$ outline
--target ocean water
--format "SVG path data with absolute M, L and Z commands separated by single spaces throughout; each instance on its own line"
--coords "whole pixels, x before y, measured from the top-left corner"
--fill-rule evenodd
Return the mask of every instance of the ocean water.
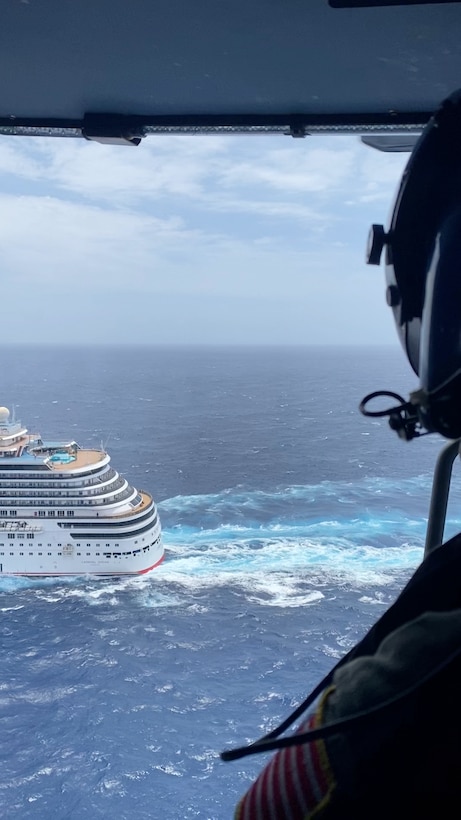
M 390 349 L 25 348 L 4 349 L 1 403 L 11 407 L 28 427 L 48 437 L 73 437 L 82 445 L 105 444 L 115 465 L 136 487 L 151 490 L 159 504 L 167 556 L 159 569 L 138 579 L 0 579 L 1 648 L 0 683 L 0 818 L 141 818 L 221 820 L 232 817 L 234 805 L 265 762 L 263 757 L 223 764 L 219 751 L 249 741 L 276 726 L 385 610 L 421 561 L 433 464 L 443 442 L 434 436 L 404 444 L 382 420 L 361 418 L 356 407 L 364 394 L 376 389 L 394 389 L 406 396 L 417 383 L 398 347 Z M 456 477 L 446 533 L 461 529 L 460 484 Z

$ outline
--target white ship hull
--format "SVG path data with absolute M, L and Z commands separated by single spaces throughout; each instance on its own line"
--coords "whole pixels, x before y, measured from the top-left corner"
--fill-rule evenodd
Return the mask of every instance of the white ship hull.
M 160 564 L 164 556 L 160 521 L 154 500 L 149 493 L 135 489 L 110 466 L 110 458 L 105 451 L 80 449 L 75 442 L 45 442 L 37 435 L 29 435 L 19 422 L 9 420 L 9 410 L 0 407 L 0 575 L 49 576 L 90 575 L 94 576 L 135 575 L 148 572 Z

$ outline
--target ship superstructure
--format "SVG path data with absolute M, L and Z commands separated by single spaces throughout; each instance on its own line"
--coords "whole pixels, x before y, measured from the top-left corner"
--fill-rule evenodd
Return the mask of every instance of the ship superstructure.
M 164 556 L 160 520 L 154 500 L 148 492 L 134 489 L 111 465 L 109 455 L 103 450 L 81 448 L 75 441 L 45 441 L 37 434 L 31 434 L 6 407 L 0 407 L 0 575 L 48 576 L 53 575 L 134 575 L 147 572 L 160 564 Z

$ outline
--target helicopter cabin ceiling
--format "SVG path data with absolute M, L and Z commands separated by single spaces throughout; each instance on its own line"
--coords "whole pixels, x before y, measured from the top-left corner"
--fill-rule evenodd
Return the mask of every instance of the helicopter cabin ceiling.
M 371 135 L 407 135 L 395 144 L 408 145 L 443 98 L 461 86 L 461 2 L 377 2 L 357 0 L 164 0 L 4 0 L 1 7 L 0 46 L 0 134 L 76 136 L 135 145 L 149 133 L 281 131 L 297 136 L 320 132 L 350 132 Z M 390 136 L 380 147 L 393 149 Z

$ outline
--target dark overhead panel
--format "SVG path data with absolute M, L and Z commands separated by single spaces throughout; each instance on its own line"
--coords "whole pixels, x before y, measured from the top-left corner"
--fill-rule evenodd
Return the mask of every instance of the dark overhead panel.
M 236 0 L 134 0 L 80 0 L 73 2 L 44 1 L 3 3 L 0 57 L 0 133 L 79 136 L 135 146 L 143 136 L 157 133 L 278 132 L 300 137 L 314 133 L 420 130 L 440 101 L 461 85 L 461 8 L 459 3 L 377 4 L 348 3 L 344 8 L 339 0 L 286 0 L 279 2 Z

